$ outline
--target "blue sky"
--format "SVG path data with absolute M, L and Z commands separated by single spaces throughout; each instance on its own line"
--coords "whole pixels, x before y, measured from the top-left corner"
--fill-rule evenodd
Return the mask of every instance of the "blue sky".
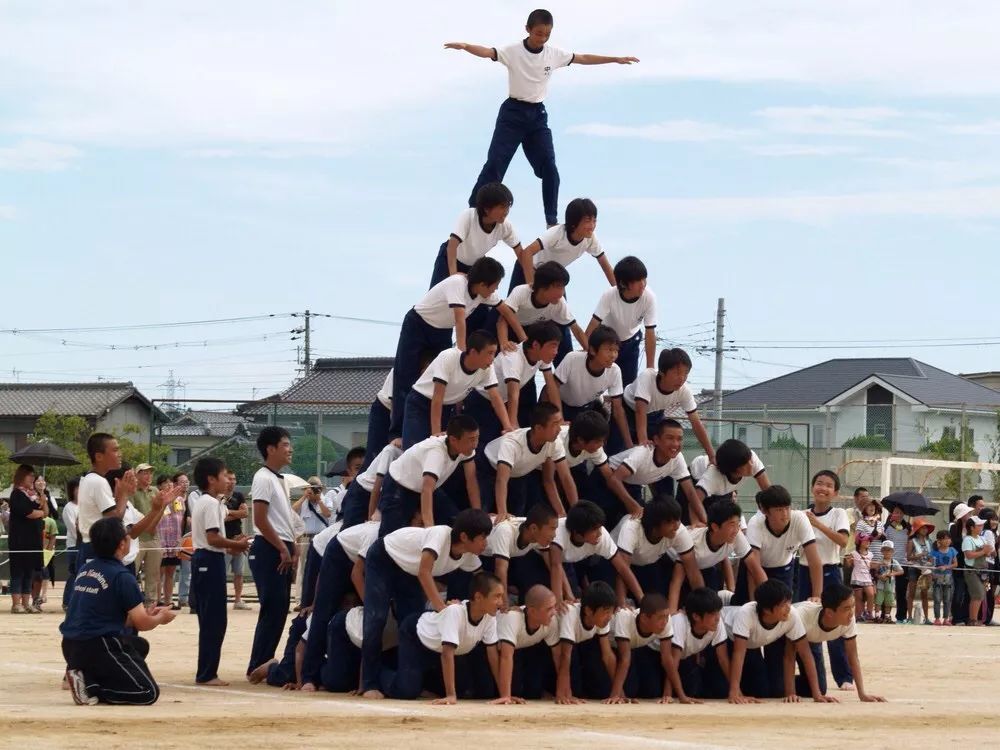
M 435 3 L 433 12 L 403 3 L 218 3 L 122 4 L 83 2 L 0 2 L 0 256 L 7 270 L 0 329 L 101 327 L 278 314 L 301 310 L 397 322 L 425 288 L 438 244 L 446 238 L 480 168 L 507 80 L 502 66 L 440 47 L 452 39 L 497 45 L 518 39 L 528 5 Z M 998 346 L 927 347 L 927 340 L 996 340 L 1000 191 L 998 6 L 990 3 L 863 2 L 773 2 L 634 2 L 610 12 L 599 2 L 551 3 L 557 21 L 551 42 L 574 51 L 637 55 L 641 65 L 557 70 L 547 100 L 562 178 L 561 205 L 578 194 L 593 197 L 600 209 L 598 234 L 613 260 L 629 253 L 643 257 L 660 302 L 661 334 L 690 348 L 708 343 L 718 296 L 727 298 L 727 338 L 736 349 L 726 361 L 725 386 L 739 387 L 835 356 L 913 356 L 954 372 L 1000 369 Z M 294 319 L 281 318 L 195 327 L 0 335 L 0 380 L 43 381 L 127 379 L 157 398 L 171 368 L 190 396 L 243 398 L 281 390 L 295 374 Z M 321 357 L 393 353 L 394 326 L 323 318 L 315 323 L 314 347 Z M 516 197 L 511 219 L 525 242 L 543 230 L 539 183 L 518 154 L 505 180 Z M 604 281 L 596 265 L 584 259 L 571 268 L 570 306 L 586 320 Z M 699 356 L 691 381 L 700 388 L 712 383 L 712 360 Z M 513 255 L 498 248 L 496 255 L 510 270 Z

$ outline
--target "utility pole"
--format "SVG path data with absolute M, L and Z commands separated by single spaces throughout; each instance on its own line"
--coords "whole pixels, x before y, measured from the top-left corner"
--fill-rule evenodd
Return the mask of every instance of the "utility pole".
M 724 349 L 723 344 L 724 339 L 725 309 L 724 298 L 719 298 L 717 308 L 715 354 L 715 369 L 713 407 L 715 419 L 722 420 L 722 401 L 723 397 L 722 386 Z M 720 437 L 722 433 L 722 426 L 721 421 L 716 421 L 715 436 L 716 443 L 720 442 Z
M 301 337 L 303 341 L 303 346 L 300 353 L 297 353 L 297 361 L 301 363 L 303 377 L 308 377 L 311 373 L 311 318 L 318 316 L 313 314 L 308 309 L 303 313 L 292 313 L 292 317 L 303 317 L 305 322 L 303 326 L 291 330 L 292 340 L 295 341 Z
M 304 375 L 308 377 L 311 371 L 311 355 L 310 338 L 311 328 L 310 324 L 311 318 L 311 314 L 308 308 L 305 312 L 304 341 Z

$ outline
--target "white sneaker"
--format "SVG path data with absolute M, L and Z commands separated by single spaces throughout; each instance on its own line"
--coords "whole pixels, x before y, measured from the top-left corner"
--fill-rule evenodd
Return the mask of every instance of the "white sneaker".
M 87 691 L 83 673 L 79 670 L 67 669 L 66 676 L 69 683 L 69 687 L 75 703 L 78 705 L 95 705 L 99 702 L 97 698 L 89 695 Z

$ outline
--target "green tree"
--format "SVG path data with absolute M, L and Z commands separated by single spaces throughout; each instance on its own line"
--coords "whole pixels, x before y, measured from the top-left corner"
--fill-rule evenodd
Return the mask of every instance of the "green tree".
M 979 460 L 979 456 L 973 447 L 973 435 L 967 426 L 963 426 L 961 430 L 965 433 L 964 450 L 960 436 L 946 433 L 937 441 L 928 441 L 918 451 L 934 459 L 957 461 L 969 461 L 974 462 Z M 979 477 L 979 472 L 974 470 L 964 470 L 964 481 L 959 469 L 953 469 L 945 472 L 942 478 L 942 486 L 949 497 L 959 497 L 963 483 L 967 493 L 971 488 L 976 488 Z
M 169 464 L 170 447 L 162 444 L 135 441 L 134 437 L 142 436 L 142 428 L 135 424 L 126 424 L 121 428 L 112 432 L 118 441 L 123 464 L 127 464 L 134 468 L 141 463 L 148 463 L 154 466 L 153 475 L 173 473 Z
M 306 478 L 317 473 L 317 437 L 313 435 L 306 435 L 293 438 L 293 449 L 292 472 L 302 478 Z M 324 436 L 320 438 L 320 461 L 325 462 L 335 461 L 346 454 L 347 450 L 336 442 Z
M 11 485 L 14 471 L 14 466 L 10 461 L 10 451 L 0 442 L 0 490 Z
M 237 484 L 242 486 L 249 485 L 255 472 L 261 467 L 262 463 L 256 447 L 252 442 L 233 440 L 217 448 L 211 450 L 210 454 L 224 461 L 227 467 L 236 474 Z
M 887 451 L 891 450 L 889 439 L 882 435 L 856 435 L 843 442 L 842 448 L 850 448 L 874 450 Z

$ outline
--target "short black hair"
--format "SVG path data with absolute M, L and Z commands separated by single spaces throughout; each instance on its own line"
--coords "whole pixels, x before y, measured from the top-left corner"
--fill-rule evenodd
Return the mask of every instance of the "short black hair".
M 558 516 L 555 511 L 548 503 L 536 503 L 527 512 L 523 525 L 529 526 L 534 525 L 540 527 L 546 525 Z
M 87 439 L 86 450 L 91 463 L 95 460 L 97 454 L 104 452 L 107 442 L 115 439 L 113 435 L 105 432 L 95 432 Z
M 951 536 L 950 531 L 942 529 L 936 533 L 936 539 L 939 540 L 946 538 L 950 540 Z
M 683 431 L 683 427 L 680 422 L 672 418 L 661 419 L 661 421 L 655 425 L 650 434 L 650 437 L 658 437 L 667 429 L 679 429 Z
M 498 586 L 502 586 L 502 582 L 497 576 L 492 573 L 480 570 L 473 575 L 470 582 L 469 591 L 469 598 L 472 599 L 478 594 L 483 597 L 488 597 L 491 591 Z
M 575 198 L 568 203 L 565 210 L 565 219 L 564 224 L 567 235 L 572 234 L 584 218 L 591 217 L 596 219 L 598 212 L 596 205 L 590 198 Z
M 565 527 L 572 534 L 584 534 L 605 524 L 606 516 L 602 508 L 595 503 L 585 500 L 580 500 L 567 511 Z
M 598 325 L 591 333 L 588 339 L 588 350 L 596 352 L 604 345 L 610 344 L 620 348 L 621 342 L 619 336 L 612 328 L 604 325 Z
M 606 440 L 610 432 L 609 424 L 604 415 L 596 411 L 588 409 L 578 413 L 569 426 L 569 443 L 579 440 L 588 443 L 599 439 Z
M 128 469 L 128 465 L 124 464 L 122 466 L 116 469 L 112 469 L 105 473 L 104 477 L 111 488 L 112 492 L 114 492 L 117 484 L 124 476 Z
M 495 334 L 485 330 L 479 329 L 468 334 L 466 342 L 466 351 L 473 350 L 480 352 L 489 347 L 499 345 Z
M 531 410 L 529 417 L 529 427 L 546 425 L 550 421 L 552 417 L 560 414 L 560 409 L 550 402 L 543 401 L 536 404 Z
M 488 286 L 492 286 L 498 284 L 504 278 L 505 272 L 504 267 L 495 259 L 487 256 L 483 256 L 476 261 L 471 267 L 468 272 L 468 282 L 470 286 L 478 284 L 484 284 Z
M 734 517 L 742 517 L 742 512 L 740 506 L 734 501 L 728 497 L 718 499 L 712 502 L 706 510 L 707 520 L 709 529 L 714 524 L 719 527 Z
M 171 481 L 176 482 L 182 477 L 187 477 L 187 472 L 182 471 L 178 471 L 170 477 Z
M 447 437 L 460 438 L 469 433 L 479 431 L 479 426 L 475 418 L 468 414 L 460 414 L 451 418 L 447 425 Z
M 505 205 L 509 207 L 513 205 L 513 197 L 511 191 L 503 184 L 499 182 L 491 182 L 480 187 L 476 193 L 475 201 L 477 213 L 480 219 L 484 217 L 486 212 L 499 205 Z
M 765 610 L 771 610 L 786 601 L 790 601 L 792 597 L 791 591 L 786 583 L 776 578 L 771 578 L 757 586 L 754 598 L 758 605 L 758 612 Z
M 730 477 L 741 467 L 751 461 L 752 453 L 749 447 L 741 441 L 736 439 L 728 439 L 718 446 L 716 450 L 716 465 L 719 471 L 726 477 Z
M 89 530 L 90 541 L 95 557 L 104 558 L 114 558 L 117 549 L 127 534 L 123 521 L 115 516 L 101 517 L 92 524 Z
M 76 497 L 81 479 L 81 477 L 72 477 L 67 481 L 66 490 L 67 502 L 72 501 L 76 499 Z
M 687 353 L 681 348 L 663 349 L 658 356 L 658 366 L 657 368 L 660 373 L 665 373 L 677 366 L 685 366 L 689 371 L 692 367 L 692 361 Z
M 839 492 L 841 484 L 839 476 L 833 470 L 819 470 L 812 478 L 809 486 L 812 487 L 820 477 L 826 477 L 832 479 L 836 491 Z
M 853 496 L 856 498 L 863 492 L 869 492 L 868 488 L 863 487 L 859 487 L 854 490 Z
M 359 458 L 363 459 L 366 454 L 366 446 L 355 446 L 348 451 L 345 457 L 345 462 L 349 462 L 355 459 Z
M 550 11 L 543 9 L 534 9 L 529 15 L 525 26 L 529 29 L 539 25 L 553 25 L 553 17 Z
M 266 460 L 268 447 L 277 447 L 281 440 L 285 438 L 291 439 L 290 433 L 285 428 L 274 425 L 270 425 L 263 428 L 257 437 L 256 444 L 261 456 Z
M 662 594 L 653 592 L 644 594 L 639 603 L 639 608 L 640 614 L 648 616 L 664 611 L 669 607 L 666 597 Z
M 681 520 L 682 512 L 679 503 L 673 496 L 666 494 L 659 494 L 643 506 L 643 514 L 640 522 L 643 529 L 647 534 L 663 524 Z
M 581 602 L 581 607 L 590 609 L 592 611 L 603 609 L 613 609 L 616 605 L 616 599 L 615 592 L 609 584 L 603 581 L 598 580 L 590 583 L 582 593 Z
M 614 267 L 614 274 L 617 286 L 622 289 L 629 284 L 648 278 L 648 273 L 646 267 L 642 261 L 634 256 L 626 256 L 618 261 Z
M 761 491 L 756 494 L 756 503 L 761 510 L 765 510 L 791 506 L 791 498 L 790 494 L 786 488 L 780 485 L 772 485 L 766 489 Z
M 535 274 L 532 286 L 532 290 L 544 289 L 558 284 L 564 286 L 568 285 L 570 278 L 568 271 L 564 266 L 554 261 L 546 261 L 535 268 Z
M 562 332 L 559 326 L 554 322 L 550 320 L 544 320 L 524 326 L 526 337 L 525 343 L 529 346 L 535 342 L 543 345 L 550 342 L 562 340 Z
M 821 604 L 824 609 L 834 610 L 846 600 L 850 598 L 853 602 L 854 597 L 853 590 L 849 587 L 839 582 L 835 582 L 825 586 L 821 595 Z
M 165 474 L 161 474 L 156 477 L 155 482 L 155 486 L 159 487 L 166 482 L 171 481 L 171 477 Z
M 468 508 L 459 512 L 452 521 L 451 539 L 453 543 L 458 543 L 463 532 L 471 540 L 479 536 L 488 536 L 493 526 L 490 516 L 483 510 L 476 508 Z
M 694 615 L 704 616 L 713 613 L 721 611 L 723 603 L 718 593 L 710 588 L 704 586 L 690 590 L 684 602 L 684 608 L 689 619 L 689 623 Z
M 196 464 L 193 471 L 195 483 L 201 492 L 207 492 L 209 483 L 209 477 L 214 477 L 226 471 L 226 465 L 221 459 L 211 456 L 199 459 Z

